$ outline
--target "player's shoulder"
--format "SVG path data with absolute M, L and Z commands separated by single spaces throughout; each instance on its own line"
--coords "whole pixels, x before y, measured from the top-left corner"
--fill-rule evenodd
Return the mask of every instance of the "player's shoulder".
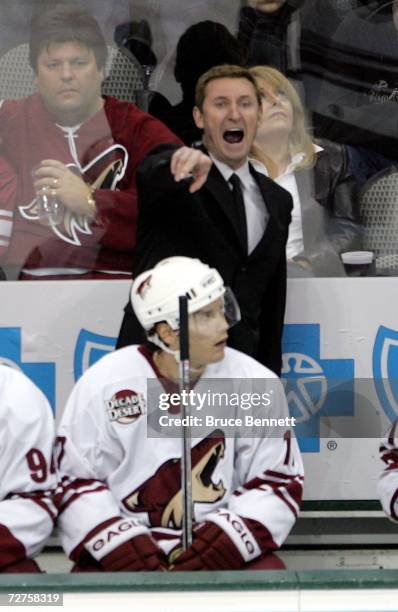
M 35 393 L 42 394 L 42 393 L 38 388 L 24 373 L 9 366 L 5 364 L 0 364 L 0 383 L 3 394 L 7 389 L 18 390 L 24 390 L 28 389 Z
M 90 380 L 94 380 L 97 382 L 102 380 L 105 382 L 115 375 L 122 377 L 133 374 L 132 372 L 143 369 L 145 361 L 139 349 L 139 345 L 131 345 L 108 353 L 103 356 L 96 362 L 87 369 L 79 380 L 83 383 Z
M 227 378 L 230 375 L 237 378 L 257 378 L 278 379 L 278 376 L 268 368 L 249 355 L 228 346 L 225 350 L 224 358 L 218 364 L 214 364 L 216 368 L 218 367 L 220 371 L 225 370 Z
M 63 415 L 63 423 L 69 422 L 76 410 L 81 414 L 85 412 L 92 414 L 104 414 L 101 408 L 105 402 L 128 392 L 134 394 L 146 392 L 146 385 L 148 378 L 155 377 L 156 375 L 149 362 L 140 351 L 140 345 L 133 345 L 116 350 L 105 355 L 87 369 L 75 384 L 68 399 Z
M 22 372 L 6 365 L 0 363 L 0 395 L 1 399 L 0 406 L 1 413 L 7 412 L 12 416 L 18 416 L 19 421 L 23 417 L 23 421 L 35 422 L 39 417 L 42 418 L 51 416 L 51 409 L 48 401 L 43 392 Z

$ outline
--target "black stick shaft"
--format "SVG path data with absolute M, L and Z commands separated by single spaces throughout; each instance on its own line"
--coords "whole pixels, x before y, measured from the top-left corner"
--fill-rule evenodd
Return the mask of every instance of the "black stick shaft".
M 191 454 L 191 431 L 189 423 L 190 421 L 190 406 L 181 400 L 181 412 L 182 422 L 188 424 L 182 426 L 182 454 L 181 467 L 182 511 L 182 541 L 183 549 L 187 550 L 192 543 L 192 477 Z M 189 347 L 188 324 L 188 303 L 186 295 L 179 297 L 180 344 L 180 390 L 187 392 L 183 395 L 187 398 L 190 388 Z M 180 397 L 183 397 L 182 392 Z

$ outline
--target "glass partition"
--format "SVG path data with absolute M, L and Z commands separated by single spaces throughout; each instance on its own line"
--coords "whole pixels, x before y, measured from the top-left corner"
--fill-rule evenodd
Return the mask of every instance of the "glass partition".
M 397 84 L 397 11 L 395 2 L 348 0 L 216 0 L 204 2 L 166 0 L 83 1 L 78 5 L 89 13 L 89 24 L 50 25 L 43 16 L 54 10 L 54 3 L 43 0 L 7 0 L 1 3 L 0 70 L 0 262 L 3 279 L 47 279 L 130 278 L 134 259 L 139 202 L 136 186 L 136 170 L 149 151 L 159 144 L 200 141 L 202 134 L 191 117 L 197 76 L 214 63 L 244 63 L 252 67 L 273 66 L 295 89 L 287 94 L 289 106 L 294 106 L 293 129 L 301 122 L 301 138 L 285 130 L 275 153 L 286 160 L 275 169 L 270 153 L 274 143 L 273 121 L 263 113 L 263 131 L 251 153 L 262 165 L 262 170 L 292 194 L 294 206 L 287 251 L 289 277 L 395 275 L 398 268 L 398 253 L 396 209 L 397 179 L 396 166 Z M 120 103 L 132 103 L 163 123 L 148 120 Z M 258 76 L 259 85 L 273 87 L 272 77 Z M 120 101 L 104 100 L 104 94 Z

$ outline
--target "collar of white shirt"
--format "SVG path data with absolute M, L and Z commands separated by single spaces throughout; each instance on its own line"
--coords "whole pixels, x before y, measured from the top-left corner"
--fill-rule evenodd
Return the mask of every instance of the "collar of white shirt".
M 304 152 L 299 152 L 291 156 L 291 160 L 284 173 L 284 175 L 294 172 L 296 168 L 303 159 L 305 155 Z M 249 161 L 256 171 L 269 176 L 268 170 L 263 163 L 258 160 L 254 158 L 249 158 L 248 162 Z M 315 154 L 323 150 L 323 148 L 316 144 L 314 144 Z
M 232 175 L 232 174 L 236 174 L 240 179 L 244 187 L 248 185 L 251 179 L 248 160 L 238 169 L 236 170 L 233 169 L 228 165 L 215 158 L 212 154 L 209 154 L 213 162 L 226 181 L 228 182 Z
M 236 174 L 241 181 L 243 187 L 242 192 L 245 208 L 247 227 L 248 254 L 250 254 L 260 241 L 265 231 L 268 218 L 268 212 L 265 206 L 263 197 L 254 177 L 251 175 L 248 160 L 236 171 L 226 164 L 216 159 L 210 154 L 211 159 L 227 183 L 233 174 Z

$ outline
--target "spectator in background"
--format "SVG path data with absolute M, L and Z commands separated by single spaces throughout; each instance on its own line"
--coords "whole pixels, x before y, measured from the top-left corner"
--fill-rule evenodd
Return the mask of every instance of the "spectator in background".
M 287 246 L 288 273 L 299 274 L 303 270 L 313 276 L 334 276 L 343 274 L 343 268 L 339 256 L 341 252 L 355 250 L 361 246 L 361 236 L 358 218 L 357 185 L 348 167 L 346 151 L 343 146 L 327 141 L 320 142 L 320 146 L 314 143 L 308 134 L 305 124 L 304 110 L 297 93 L 286 77 L 274 68 L 259 66 L 249 69 L 256 79 L 262 95 L 262 115 L 252 151 L 254 157 L 264 165 L 269 176 L 291 193 L 294 202 Z
M 397 39 L 398 5 L 394 0 L 305 0 L 246 0 L 241 7 L 238 38 L 246 51 L 249 65 L 264 64 L 270 65 L 300 82 L 300 91 L 310 117 L 315 136 L 346 144 L 350 166 L 357 181 L 362 184 L 376 172 L 390 166 L 398 160 L 396 107 L 398 75 L 397 71 L 398 45 Z
M 248 0 L 243 2 L 239 17 L 238 39 L 244 50 L 248 65 L 266 64 L 276 68 L 285 73 L 298 68 L 298 32 L 295 27 L 298 22 L 298 16 L 297 9 L 303 4 L 304 0 Z
M 139 163 L 152 148 L 161 143 L 177 143 L 181 142 L 164 125 L 132 104 L 100 95 L 107 50 L 104 39 L 96 21 L 86 12 L 74 6 L 58 5 L 36 16 L 32 22 L 30 44 L 30 62 L 35 72 L 39 92 L 25 99 L 3 101 L 0 110 L 0 134 L 2 138 L 2 151 L 18 174 L 18 207 L 14 208 L 11 199 L 7 209 L 12 215 L 12 235 L 5 261 L 6 266 L 23 267 L 21 278 L 30 280 L 40 278 L 117 278 L 130 276 L 135 240 L 137 205 L 135 171 Z M 50 194 L 61 206 L 61 220 L 56 222 L 52 218 L 44 225 L 38 215 L 38 205 L 41 197 Z
M 117 45 L 121 48 L 125 48 L 141 66 L 141 72 L 143 83 L 143 89 L 135 91 L 137 102 L 141 108 L 149 111 L 152 115 L 157 116 L 164 110 L 169 110 L 171 106 L 166 97 L 160 93 L 150 89 L 150 80 L 153 72 L 157 66 L 157 58 L 152 48 L 152 33 L 150 25 L 146 19 L 119 24 L 115 29 L 114 38 Z
M 50 406 L 42 393 L 24 374 L 0 363 L 0 446 L 1 452 L 0 475 L 0 573 L 37 573 L 41 571 L 34 559 L 40 552 L 52 532 L 57 513 L 53 500 L 53 493 L 56 485 L 55 470 L 52 457 L 54 434 L 54 424 Z
M 302 59 L 303 63 L 303 80 L 307 97 L 307 107 L 311 110 L 316 135 L 349 145 L 349 154 L 354 174 L 362 184 L 376 172 L 398 162 L 398 140 L 397 136 L 398 120 L 398 5 L 397 1 L 375 0 L 357 0 L 358 7 L 347 14 L 327 43 L 316 33 L 316 22 L 303 31 Z M 305 42 L 312 40 L 311 46 Z
M 157 59 L 152 48 L 152 34 L 150 26 L 147 20 L 143 19 L 138 22 L 134 21 L 120 24 L 115 28 L 114 39 L 118 46 L 124 47 L 130 51 L 143 67 L 148 66 L 154 69 L 157 64 Z
M 148 110 L 165 123 L 186 145 L 201 139 L 202 130 L 196 126 L 192 113 L 195 102 L 195 87 L 200 76 L 214 66 L 225 64 L 244 65 L 244 58 L 238 41 L 223 24 L 208 20 L 191 25 L 181 36 L 177 45 L 174 73 L 176 81 L 180 83 L 183 95 L 181 102 L 174 106 L 159 103 L 159 99 L 155 96 Z

